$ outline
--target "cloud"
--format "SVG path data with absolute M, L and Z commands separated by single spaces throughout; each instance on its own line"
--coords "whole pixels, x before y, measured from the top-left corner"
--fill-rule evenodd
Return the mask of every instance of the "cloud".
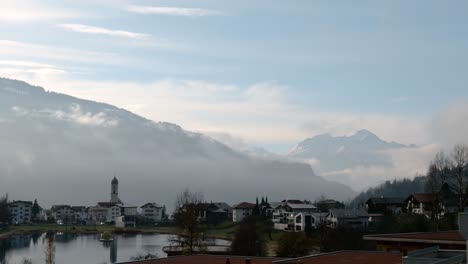
M 356 191 L 363 191 L 370 187 L 376 186 L 388 180 L 411 178 L 417 175 L 421 175 L 426 173 L 428 165 L 435 155 L 440 149 L 440 145 L 436 144 L 430 144 L 414 148 L 407 148 L 395 149 L 383 151 L 384 155 L 391 159 L 392 166 L 361 166 L 335 171 L 318 172 L 320 173 L 317 173 L 327 179 L 337 181 L 346 184 Z
M 222 15 L 222 13 L 218 11 L 214 10 L 199 8 L 191 8 L 171 7 L 149 6 L 137 6 L 133 5 L 128 7 L 127 10 L 131 12 L 143 14 L 167 15 L 174 16 L 200 17 L 203 16 L 215 16 Z
M 79 104 L 74 104 L 69 107 L 69 112 L 60 111 L 60 110 L 52 112 L 52 116 L 57 119 L 66 121 L 73 122 L 80 125 L 91 126 L 110 127 L 114 127 L 118 125 L 118 120 L 109 117 L 106 113 L 102 112 L 97 113 L 83 112 Z
M 84 112 L 79 104 L 73 104 L 69 106 L 68 111 L 59 110 L 43 109 L 39 110 L 35 109 L 26 109 L 18 106 L 14 106 L 10 109 L 15 115 L 20 116 L 47 116 L 54 119 L 67 122 L 73 123 L 79 125 L 85 126 L 108 127 L 114 127 L 120 124 L 118 120 L 109 116 L 104 112 L 93 113 L 89 112 Z
M 73 18 L 81 16 L 75 12 L 68 10 L 57 8 L 46 7 L 41 5 L 37 5 L 37 1 L 16 0 L 14 1 L 1 1 L 0 6 L 0 22 L 20 23 L 29 22 L 44 21 L 57 20 L 69 18 Z
M 3 76 L 16 79 L 23 80 L 27 79 L 44 80 L 56 79 L 57 77 L 66 73 L 65 69 L 61 69 L 55 65 L 42 63 L 34 61 L 16 60 L 0 60 L 0 76 Z
M 450 149 L 453 145 L 458 144 L 468 144 L 468 100 L 464 99 L 448 106 L 447 108 L 436 115 L 434 117 L 431 121 L 428 127 L 428 130 L 431 131 L 431 135 L 433 140 L 446 148 L 446 149 Z
M 150 36 L 151 35 L 146 34 L 127 31 L 121 30 L 113 30 L 104 28 L 80 24 L 61 24 L 60 27 L 76 32 L 91 34 L 100 35 L 114 36 L 121 37 L 136 39 L 144 39 Z
M 40 61 L 49 60 L 68 62 L 82 63 L 100 65 L 115 65 L 128 64 L 131 60 L 118 54 L 107 52 L 90 51 L 82 49 L 63 48 L 47 45 L 34 44 L 30 43 L 4 39 L 0 39 L 0 55 L 4 61 L 28 61 L 28 63 L 35 60 Z
M 54 79 L 25 79 L 37 85 L 42 85 L 48 89 L 87 99 L 108 103 L 125 108 L 154 121 L 167 121 L 178 124 L 189 130 L 210 133 L 226 132 L 237 137 L 242 138 L 250 144 L 259 145 L 279 144 L 292 146 L 303 139 L 322 133 L 337 135 L 349 134 L 363 128 L 371 130 L 386 140 L 404 143 L 426 144 L 431 142 L 425 126 L 426 120 L 417 117 L 386 114 L 362 113 L 329 112 L 296 105 L 288 99 L 289 87 L 272 82 L 260 82 L 245 86 L 211 82 L 203 80 L 184 80 L 164 79 L 146 83 L 141 82 L 76 80 L 69 73 Z

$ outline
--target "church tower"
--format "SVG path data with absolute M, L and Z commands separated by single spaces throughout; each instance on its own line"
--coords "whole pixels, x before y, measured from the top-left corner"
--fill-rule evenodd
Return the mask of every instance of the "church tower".
M 116 177 L 114 177 L 111 183 L 111 198 L 110 202 L 113 203 L 120 204 L 122 203 L 118 196 L 118 181 Z

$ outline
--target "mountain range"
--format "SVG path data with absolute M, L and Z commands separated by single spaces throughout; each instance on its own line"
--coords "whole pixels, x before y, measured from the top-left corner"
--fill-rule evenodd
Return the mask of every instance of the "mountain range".
M 406 145 L 395 142 L 388 142 L 381 139 L 373 133 L 367 130 L 363 129 L 349 136 L 333 136 L 329 134 L 323 134 L 310 138 L 304 140 L 296 145 L 286 156 L 292 159 L 307 162 L 311 164 L 319 175 L 322 175 L 328 179 L 350 185 L 357 184 L 352 182 L 352 177 L 359 177 L 357 168 L 365 169 L 378 167 L 381 168 L 390 168 L 394 166 L 391 156 L 388 151 L 392 151 L 404 149 L 415 148 L 415 145 Z
M 350 188 L 342 184 L 326 180 L 316 175 L 310 165 L 303 162 L 280 159 L 256 158 L 233 149 L 205 135 L 188 131 L 175 124 L 151 121 L 128 111 L 108 104 L 90 101 L 48 91 L 21 81 L 0 78 L 0 194 L 9 193 L 11 199 L 31 200 L 36 198 L 47 207 L 53 204 L 92 205 L 99 201 L 109 201 L 111 179 L 116 175 L 120 183 L 120 198 L 125 202 L 138 205 L 153 201 L 172 207 L 177 194 L 187 188 L 204 193 L 205 199 L 233 203 L 244 201 L 254 201 L 256 196 L 268 196 L 270 200 L 279 200 L 287 198 L 314 199 L 323 194 L 341 200 L 347 200 L 355 194 Z

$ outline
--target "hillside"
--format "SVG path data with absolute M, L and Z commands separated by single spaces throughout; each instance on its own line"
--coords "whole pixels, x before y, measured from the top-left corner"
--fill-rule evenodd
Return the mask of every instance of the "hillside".
M 20 81 L 0 79 L 0 193 L 9 193 L 12 199 L 38 199 L 47 205 L 65 203 L 91 205 L 97 201 L 109 199 L 110 181 L 115 173 L 120 180 L 122 201 L 139 205 L 144 202 L 155 201 L 171 206 L 178 192 L 187 187 L 204 193 L 206 199 L 224 201 L 231 203 L 248 200 L 252 201 L 257 196 L 267 195 L 271 200 L 289 197 L 314 199 L 323 193 L 344 201 L 353 195 L 353 191 L 344 185 L 328 181 L 315 175 L 311 167 L 304 163 L 281 160 L 258 159 L 238 152 L 204 135 L 187 131 L 177 125 L 163 122 L 153 122 L 125 110 L 106 104 L 89 101 L 47 91 Z

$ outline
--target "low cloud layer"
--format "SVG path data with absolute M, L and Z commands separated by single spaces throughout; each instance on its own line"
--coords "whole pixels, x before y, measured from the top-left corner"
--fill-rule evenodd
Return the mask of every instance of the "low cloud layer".
M 52 93 L 15 81 L 0 79 L 0 118 L 5 121 L 0 124 L 0 193 L 9 193 L 11 198 L 30 200 L 37 198 L 45 206 L 61 203 L 91 205 L 98 201 L 107 201 L 112 177 L 116 173 L 121 185 L 121 197 L 125 202 L 138 205 L 152 201 L 163 203 L 171 207 L 177 193 L 188 187 L 196 191 L 203 191 L 207 199 L 234 203 L 242 201 L 253 201 L 256 196 L 268 195 L 271 200 L 279 200 L 288 197 L 303 199 L 314 199 L 325 193 L 332 195 L 341 200 L 346 200 L 353 195 L 352 190 L 343 185 L 327 181 L 315 175 L 311 167 L 306 164 L 278 159 L 259 158 L 236 151 L 204 135 L 186 131 L 176 125 L 168 123 L 156 123 L 110 105 L 81 100 L 63 95 Z

